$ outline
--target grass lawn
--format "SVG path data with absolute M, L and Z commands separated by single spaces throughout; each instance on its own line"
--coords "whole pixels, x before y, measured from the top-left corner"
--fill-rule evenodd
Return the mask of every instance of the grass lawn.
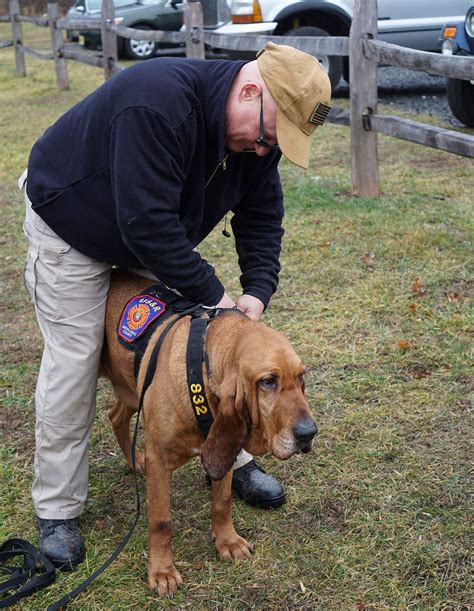
M 265 316 L 265 322 L 287 334 L 308 367 L 307 391 L 320 431 L 312 453 L 283 463 L 269 457 L 261 462 L 286 486 L 287 503 L 281 510 L 264 512 L 234 501 L 233 514 L 237 530 L 256 545 L 251 561 L 230 565 L 217 560 L 209 532 L 210 495 L 197 462 L 190 463 L 175 474 L 173 508 L 175 559 L 186 585 L 173 600 L 158 600 L 146 587 L 146 517 L 142 518 L 131 541 L 115 563 L 69 608 L 73 609 L 242 608 L 273 609 L 470 609 L 474 603 L 472 583 L 472 507 L 469 503 L 469 470 L 472 465 L 474 388 L 472 370 L 472 241 L 473 231 L 472 160 L 384 137 L 379 138 L 382 195 L 379 199 L 351 198 L 349 129 L 328 124 L 316 133 L 311 169 L 306 174 L 283 160 L 281 167 L 287 210 L 280 288 Z M 42 348 L 31 305 L 21 279 L 25 245 L 22 235 L 23 204 L 15 182 L 25 166 L 31 145 L 56 118 L 103 81 L 102 70 L 69 61 L 71 90 L 60 93 L 56 89 L 53 65 L 27 56 L 27 78 L 15 78 L 13 49 L 0 49 L 0 200 L 2 219 L 0 234 L 2 339 L 0 450 L 1 464 L 0 541 L 15 535 L 37 542 L 31 494 L 34 446 L 34 389 Z M 18 609 L 41 610 L 77 585 L 110 556 L 134 517 L 133 481 L 114 439 L 105 409 L 113 401 L 106 382 L 99 382 L 97 422 L 91 440 L 89 499 L 81 521 L 88 548 L 88 559 L 75 573 L 59 575 L 56 584 L 19 604 Z M 219 226 L 202 249 L 234 296 L 239 295 L 238 270 L 232 240 L 224 239 Z M 26 26 L 26 44 L 47 49 L 47 30 Z M 0 23 L 0 40 L 11 37 L 7 25 Z M 429 122 L 429 118 L 406 114 L 410 118 Z

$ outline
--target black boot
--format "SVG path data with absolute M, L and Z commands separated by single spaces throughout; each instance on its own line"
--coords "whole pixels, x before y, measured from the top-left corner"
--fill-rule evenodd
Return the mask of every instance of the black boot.
M 84 560 L 85 556 L 85 546 L 79 530 L 77 519 L 44 519 L 38 518 L 40 549 L 50 560 L 54 566 L 63 571 L 70 571 Z
M 284 504 L 286 499 L 284 490 L 277 480 L 271 476 L 266 474 L 264 470 L 253 460 L 243 466 L 233 471 L 232 490 L 236 492 L 238 496 L 250 505 L 263 508 L 277 508 Z

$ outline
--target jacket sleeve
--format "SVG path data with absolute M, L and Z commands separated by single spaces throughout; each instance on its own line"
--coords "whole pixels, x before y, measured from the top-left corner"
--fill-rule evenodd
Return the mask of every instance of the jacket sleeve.
M 213 305 L 219 301 L 224 293 L 224 288 L 211 266 L 194 251 L 180 218 L 180 204 L 186 173 L 186 162 L 193 156 L 185 152 L 192 150 L 194 129 L 174 129 L 158 114 L 143 108 L 131 108 L 120 113 L 114 120 L 111 126 L 110 152 L 112 189 L 116 204 L 117 221 L 125 244 L 139 259 L 144 266 L 170 287 L 178 290 L 184 296 L 196 302 Z M 191 113 L 187 121 L 192 122 L 195 116 Z
M 259 168 L 250 181 L 244 197 L 234 210 L 234 215 L 231 222 L 236 241 L 239 263 L 242 273 L 240 279 L 241 285 L 245 294 L 253 295 L 262 301 L 266 307 L 277 287 L 280 268 L 279 258 L 281 249 L 281 241 L 284 233 L 282 222 L 284 214 L 283 197 L 277 165 L 281 155 L 279 152 L 267 154 L 260 162 Z

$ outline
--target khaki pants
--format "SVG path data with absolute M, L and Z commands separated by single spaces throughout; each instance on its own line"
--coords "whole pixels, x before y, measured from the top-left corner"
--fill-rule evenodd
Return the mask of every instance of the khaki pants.
M 104 331 L 105 306 L 110 279 L 111 265 L 93 259 L 77 251 L 55 234 L 33 210 L 25 191 L 26 216 L 24 224 L 24 232 L 29 245 L 24 274 L 26 287 L 34 304 L 38 322 L 44 341 L 44 350 L 41 362 L 36 391 L 36 429 L 35 478 L 32 489 L 33 500 L 38 518 L 65 519 L 77 517 L 83 509 L 87 494 L 88 466 L 88 441 L 96 410 L 96 388 Z M 233 468 L 239 468 L 252 459 L 244 450 L 238 457 Z M 19 180 L 20 189 L 24 189 L 26 177 L 25 172 Z M 151 272 L 132 270 L 153 279 Z

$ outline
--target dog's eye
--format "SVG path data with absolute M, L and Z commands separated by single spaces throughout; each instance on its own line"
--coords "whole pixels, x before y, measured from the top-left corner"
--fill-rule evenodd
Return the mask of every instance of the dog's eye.
M 269 376 L 264 378 L 259 381 L 259 386 L 264 390 L 274 390 L 277 388 L 278 378 L 275 376 Z

